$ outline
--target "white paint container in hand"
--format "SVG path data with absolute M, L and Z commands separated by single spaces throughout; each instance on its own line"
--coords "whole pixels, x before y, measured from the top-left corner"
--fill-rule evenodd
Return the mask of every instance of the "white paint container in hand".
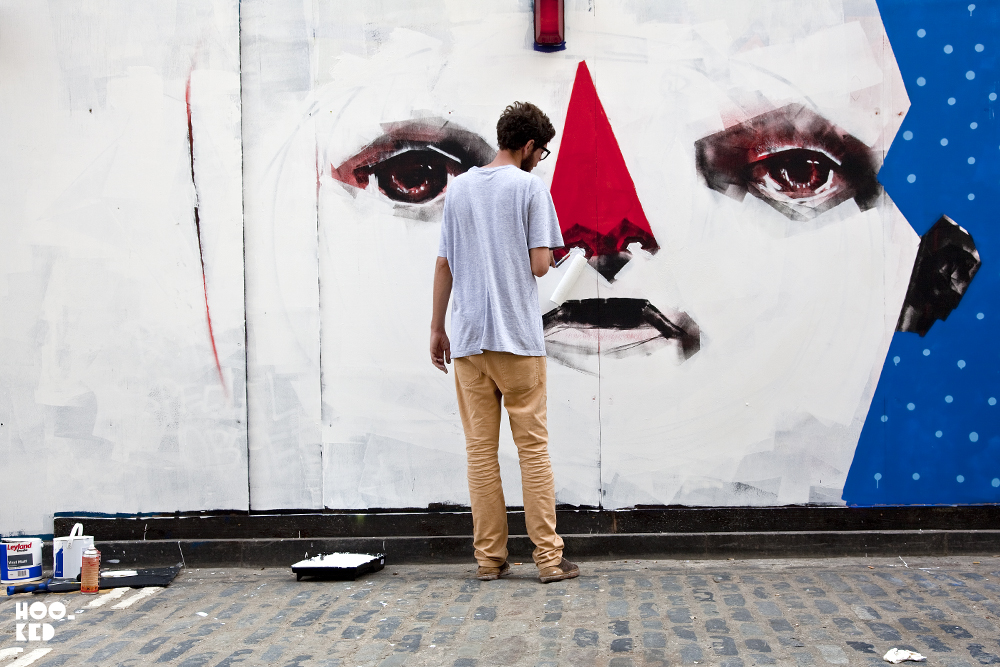
M 17 584 L 36 581 L 42 579 L 42 560 L 41 556 L 42 540 L 38 538 L 4 538 L 0 544 L 0 581 L 4 584 Z
M 69 536 L 54 538 L 53 543 L 53 559 L 54 565 L 53 578 L 76 579 L 80 574 L 84 550 L 94 547 L 94 537 L 83 535 L 83 527 L 82 523 L 76 523 L 73 527 Z

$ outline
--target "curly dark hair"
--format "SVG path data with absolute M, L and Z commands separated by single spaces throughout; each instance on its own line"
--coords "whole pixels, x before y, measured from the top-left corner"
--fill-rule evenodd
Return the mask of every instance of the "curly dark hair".
M 535 105 L 525 102 L 515 102 L 506 108 L 497 123 L 497 133 L 498 145 L 501 150 L 517 150 L 524 147 L 529 140 L 534 140 L 536 148 L 544 147 L 555 135 L 555 130 L 549 118 Z

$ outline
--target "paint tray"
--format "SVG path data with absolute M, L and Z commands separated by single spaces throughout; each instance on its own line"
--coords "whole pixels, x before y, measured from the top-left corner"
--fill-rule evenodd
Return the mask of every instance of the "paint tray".
M 181 570 L 180 565 L 170 567 L 148 568 L 134 570 L 106 571 L 100 573 L 99 586 L 103 588 L 125 587 L 138 588 L 152 586 L 168 586 Z
M 339 553 L 323 554 L 297 562 L 291 566 L 292 572 L 297 575 L 297 581 L 307 576 L 319 579 L 352 580 L 365 573 L 378 571 L 384 569 L 385 555 L 381 553 L 373 555 L 369 554 L 347 553 Z
M 138 588 L 153 586 L 167 587 L 180 571 L 181 565 L 169 567 L 149 568 L 133 570 L 104 571 L 99 574 L 99 589 L 105 589 L 124 587 Z M 80 582 L 69 579 L 59 580 L 51 579 L 40 584 L 19 587 L 11 586 L 7 588 L 8 595 L 21 592 L 33 592 L 37 593 L 50 592 L 76 592 L 80 590 Z

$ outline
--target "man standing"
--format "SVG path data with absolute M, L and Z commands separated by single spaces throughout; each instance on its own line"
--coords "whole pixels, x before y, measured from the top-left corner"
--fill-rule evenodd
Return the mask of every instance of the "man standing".
M 552 248 L 564 246 L 551 196 L 540 179 L 528 173 L 550 152 L 544 147 L 556 134 L 547 116 L 533 104 L 516 102 L 505 110 L 497 124 L 499 152 L 494 160 L 482 168 L 474 168 L 452 180 L 446 195 L 439 254 L 435 269 L 430 349 L 432 363 L 445 373 L 453 355 L 458 402 L 467 442 L 467 467 L 474 527 L 474 544 L 480 580 L 494 580 L 507 574 L 507 520 L 498 457 L 501 399 L 506 407 L 520 462 L 527 532 L 535 546 L 533 557 L 543 583 L 576 577 L 580 568 L 562 557 L 564 543 L 556 531 L 554 481 L 547 447 L 545 346 L 535 278 L 545 275 L 553 264 Z M 445 314 L 453 286 L 452 330 L 455 341 L 454 355 L 445 328 Z

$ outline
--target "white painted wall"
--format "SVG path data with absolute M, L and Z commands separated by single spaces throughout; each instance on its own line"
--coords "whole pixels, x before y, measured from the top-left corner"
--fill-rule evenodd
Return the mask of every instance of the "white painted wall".
M 495 120 L 514 98 L 535 101 L 562 129 L 578 61 L 586 60 L 661 250 L 655 257 L 640 252 L 613 285 L 589 270 L 572 297 L 646 297 L 663 311 L 683 310 L 702 325 L 703 350 L 682 364 L 671 348 L 623 359 L 594 354 L 571 368 L 549 357 L 551 450 L 561 502 L 586 505 L 838 503 L 907 285 L 918 238 L 887 196 L 866 212 L 850 200 L 807 223 L 793 221 L 751 196 L 738 203 L 705 187 L 694 169 L 694 141 L 760 113 L 792 103 L 803 104 L 884 155 L 909 104 L 874 2 L 743 3 L 618 0 L 567 2 L 567 51 L 543 54 L 531 50 L 529 3 L 296 3 L 256 0 L 247 15 L 276 16 L 255 40 L 256 27 L 244 20 L 245 55 L 265 65 L 275 92 L 245 90 L 247 122 L 267 126 L 268 149 L 248 159 L 269 170 L 254 176 L 251 188 L 290 203 L 262 216 L 302 244 L 294 255 L 280 255 L 262 238 L 273 296 L 258 311 L 279 311 L 289 285 L 302 297 L 319 284 L 319 326 L 304 323 L 284 343 L 288 353 L 319 333 L 312 355 L 297 354 L 291 376 L 317 378 L 321 391 L 299 389 L 297 420 L 315 420 L 317 400 L 321 406 L 323 504 L 330 507 L 398 507 L 467 502 L 463 440 L 451 378 L 435 372 L 426 360 L 432 272 L 439 230 L 440 201 L 413 207 L 392 202 L 373 185 L 361 190 L 331 178 L 331 171 L 384 133 L 384 125 L 419 118 L 445 118 L 495 144 Z M 507 437 L 501 447 L 508 503 L 520 499 L 514 447 Z M 309 439 L 299 436 L 265 454 L 314 460 Z M 548 298 L 565 269 L 557 269 L 540 281 L 542 311 L 553 308 Z M 556 134 L 553 157 L 534 172 L 550 182 L 561 137 Z M 284 476 L 294 488 L 302 478 L 296 470 Z M 313 477 L 301 502 L 313 501 Z M 283 376 L 262 363 L 260 372 Z
M 432 270 L 437 251 L 441 203 L 400 208 L 373 187 L 354 189 L 331 178 L 331 170 L 383 133 L 383 123 L 443 117 L 495 144 L 495 119 L 513 99 L 533 100 L 562 131 L 578 62 L 586 61 L 661 251 L 652 257 L 640 252 L 613 285 L 589 269 L 571 298 L 642 297 L 664 310 L 684 310 L 702 326 L 702 351 L 682 364 L 672 348 L 622 359 L 596 354 L 573 367 L 549 358 L 549 420 L 559 502 L 584 505 L 837 503 L 903 298 L 918 238 L 887 197 L 864 213 L 850 200 L 808 223 L 795 223 L 752 196 L 739 202 L 704 187 L 694 168 L 694 141 L 766 110 L 801 102 L 884 155 L 909 104 L 873 0 L 786 2 L 567 0 L 568 50 L 548 55 L 531 50 L 530 2 L 398 1 L 369 3 L 245 0 L 76 3 L 0 1 L 0 183 L 0 451 L 8 481 L 0 486 L 0 532 L 47 533 L 54 512 L 424 507 L 431 503 L 467 504 L 463 438 L 452 381 L 430 365 L 427 352 Z M 505 433 L 500 454 L 508 504 L 521 504 L 516 451 Z M 539 282 L 542 312 L 563 271 L 558 268 Z M 189 78 L 195 164 L 192 184 L 185 99 Z M 561 138 L 557 133 L 552 156 L 534 172 L 550 183 Z M 206 319 L 206 290 L 222 378 L 216 368 Z M 205 290 L 193 214 L 199 204 Z
M 98 2 L 0 2 L 0 207 L 0 454 L 4 478 L 0 488 L 0 532 L 50 533 L 53 513 L 63 511 L 128 512 L 248 507 L 244 345 L 238 10 L 236 2 L 104 1 Z M 195 196 L 189 157 L 185 92 L 189 76 L 206 284 L 222 378 L 217 371 L 208 330 L 200 259 L 193 215 Z

